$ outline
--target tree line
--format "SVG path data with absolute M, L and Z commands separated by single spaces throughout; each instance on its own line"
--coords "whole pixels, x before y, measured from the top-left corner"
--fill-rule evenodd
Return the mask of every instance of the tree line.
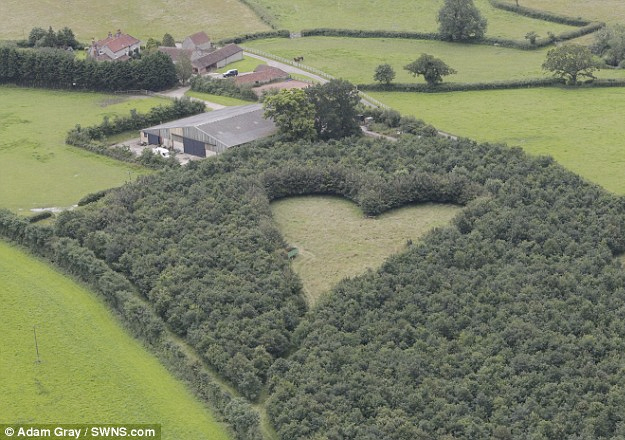
M 35 51 L 9 47 L 0 47 L 0 84 L 13 84 L 22 86 L 96 91 L 143 90 L 160 91 L 171 87 L 178 82 L 175 68 L 171 58 L 162 53 L 156 53 L 145 56 L 138 60 L 131 60 L 120 62 L 98 62 L 90 60 L 78 60 L 68 51 L 51 49 Z

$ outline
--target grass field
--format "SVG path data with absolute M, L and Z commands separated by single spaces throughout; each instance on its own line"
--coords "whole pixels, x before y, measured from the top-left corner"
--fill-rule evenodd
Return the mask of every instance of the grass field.
M 354 83 L 373 83 L 374 69 L 380 64 L 387 63 L 391 65 L 396 73 L 395 83 L 425 83 L 421 76 L 415 79 L 409 72 L 404 70 L 404 66 L 415 60 L 423 53 L 431 54 L 443 60 L 459 73 L 445 77 L 444 82 L 483 82 L 530 78 L 548 77 L 541 67 L 545 59 L 548 48 L 530 51 L 524 51 L 501 47 L 481 45 L 454 44 L 434 41 L 394 39 L 358 39 L 327 37 L 309 37 L 291 40 L 281 39 L 258 40 L 246 43 L 246 46 L 256 48 L 289 59 L 301 55 L 305 56 L 304 63 L 337 77 L 347 79 Z M 625 78 L 625 70 L 604 70 L 599 76 L 617 78 Z
M 226 431 L 181 383 L 177 382 L 140 344 L 127 334 L 111 316 L 107 308 L 89 292 L 43 263 L 0 241 L 0 296 L 3 312 L 0 322 L 0 386 L 2 393 L 0 412 L 3 423 L 161 423 L 164 440 L 229 439 Z M 41 362 L 36 362 L 33 327 L 35 325 Z
M 67 131 L 78 123 L 84 126 L 102 122 L 103 115 L 128 114 L 132 107 L 143 113 L 155 105 L 169 103 L 164 98 L 134 98 L 91 93 L 80 93 L 8 87 L 0 87 L 0 206 L 15 211 L 27 211 L 33 208 L 48 207 L 66 207 L 74 204 L 87 193 L 119 185 L 148 171 L 144 169 L 68 146 L 64 142 Z
M 214 40 L 245 33 L 270 30 L 251 10 L 237 0 L 212 0 L 208 1 L 196 0 L 112 0 L 105 2 L 87 2 L 80 0 L 70 0 L 63 2 L 32 0 L 1 0 L 0 5 L 0 17 L 5 17 L 0 28 L 0 39 L 18 39 L 27 38 L 31 29 L 36 26 L 46 29 L 51 25 L 55 30 L 68 26 L 73 30 L 79 40 L 88 44 L 94 36 L 97 39 L 105 38 L 109 31 L 115 32 L 118 28 L 144 41 L 151 37 L 161 39 L 165 33 L 169 33 L 177 40 L 181 40 L 186 36 L 203 30 Z
M 389 3 L 382 0 L 364 0 L 342 1 L 320 0 L 253 0 L 271 14 L 278 27 L 296 31 L 318 27 L 378 30 L 405 30 L 427 32 L 437 32 L 438 26 L 436 20 L 439 10 L 443 4 L 443 0 L 400 0 Z M 526 18 L 512 13 L 495 9 L 485 0 L 476 0 L 475 3 L 489 23 L 487 35 L 515 39 L 522 39 L 526 33 L 532 30 L 543 36 L 549 31 L 557 34 L 571 28 L 567 26 Z
M 415 115 L 442 130 L 481 141 L 504 142 L 514 146 L 520 146 L 529 153 L 551 155 L 562 165 L 588 179 L 618 194 L 625 194 L 625 180 L 622 173 L 625 168 L 625 150 L 623 146 L 622 111 L 625 98 L 625 88 L 572 89 L 548 88 L 435 94 L 383 93 L 370 93 L 373 97 L 390 105 L 402 113 Z
M 272 203 L 273 216 L 288 243 L 299 249 L 299 255 L 293 260 L 293 267 L 302 279 L 308 301 L 311 305 L 324 293 L 345 277 L 351 277 L 361 274 L 369 268 L 374 269 L 381 265 L 388 256 L 405 248 L 407 240 L 415 241 L 434 227 L 446 224 L 461 209 L 457 206 L 428 204 L 406 207 L 386 213 L 376 218 L 365 218 L 361 210 L 353 203 L 344 199 L 332 197 L 309 196 L 283 199 Z
M 525 0 L 521 0 L 520 4 L 533 8 L 557 13 L 574 17 L 582 17 L 587 19 L 609 23 L 625 23 L 625 3 L 621 0 Z

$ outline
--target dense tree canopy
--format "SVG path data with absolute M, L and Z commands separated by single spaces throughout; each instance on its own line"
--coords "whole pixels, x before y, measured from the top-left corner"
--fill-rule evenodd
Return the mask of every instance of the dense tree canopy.
M 439 33 L 446 39 L 452 41 L 459 41 L 475 39 L 480 39 L 485 35 L 487 24 L 487 20 L 483 18 L 480 12 L 474 5 L 473 0 L 446 0 L 443 6 L 440 10 L 437 19 L 439 26 Z
M 358 92 L 354 86 L 347 81 L 334 79 L 326 83 L 313 86 L 306 89 L 306 92 L 315 109 L 315 117 L 314 126 L 320 139 L 338 139 L 360 133 L 356 107 L 360 100 Z
M 266 392 L 269 417 L 281 439 L 591 439 L 605 440 L 625 437 L 625 320 L 625 270 L 616 257 L 625 251 L 625 201 L 563 169 L 548 157 L 527 157 L 521 150 L 460 140 L 413 136 L 394 142 L 350 138 L 338 141 L 281 143 L 273 141 L 233 149 L 215 158 L 149 176 L 106 194 L 97 204 L 60 215 L 53 229 L 26 230 L 14 218 L 0 219 L 0 233 L 36 244 L 54 235 L 60 243 L 80 243 L 69 254 L 55 247 L 56 259 L 79 262 L 71 266 L 72 271 L 102 285 L 115 284 L 129 290 L 128 279 L 167 325 L 194 347 L 201 357 L 251 400 Z M 313 193 L 341 195 L 359 204 L 368 216 L 407 204 L 434 201 L 467 205 L 451 224 L 437 229 L 388 260 L 381 268 L 341 282 L 306 314 L 300 283 L 291 270 L 284 241 L 272 220 L 269 201 L 280 197 Z M 135 302 L 132 315 L 151 339 L 158 339 L 164 326 Z M 81 254 L 95 254 L 100 263 L 81 264 Z M 116 276 L 98 277 L 104 264 L 118 272 Z
M 374 80 L 382 83 L 389 84 L 392 82 L 396 75 L 395 71 L 390 64 L 382 64 L 377 66 L 375 70 L 374 76 Z

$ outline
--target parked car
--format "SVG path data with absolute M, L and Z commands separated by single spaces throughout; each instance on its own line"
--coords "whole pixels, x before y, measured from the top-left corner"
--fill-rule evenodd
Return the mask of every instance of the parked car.
M 227 71 L 226 71 L 223 75 L 224 78 L 229 77 L 238 76 L 238 70 L 236 69 L 231 69 Z

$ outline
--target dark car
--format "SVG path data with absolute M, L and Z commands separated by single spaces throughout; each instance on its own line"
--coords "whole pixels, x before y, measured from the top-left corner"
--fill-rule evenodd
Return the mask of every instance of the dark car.
M 236 69 L 231 69 L 229 70 L 223 74 L 223 78 L 228 77 L 238 76 L 238 70 Z

